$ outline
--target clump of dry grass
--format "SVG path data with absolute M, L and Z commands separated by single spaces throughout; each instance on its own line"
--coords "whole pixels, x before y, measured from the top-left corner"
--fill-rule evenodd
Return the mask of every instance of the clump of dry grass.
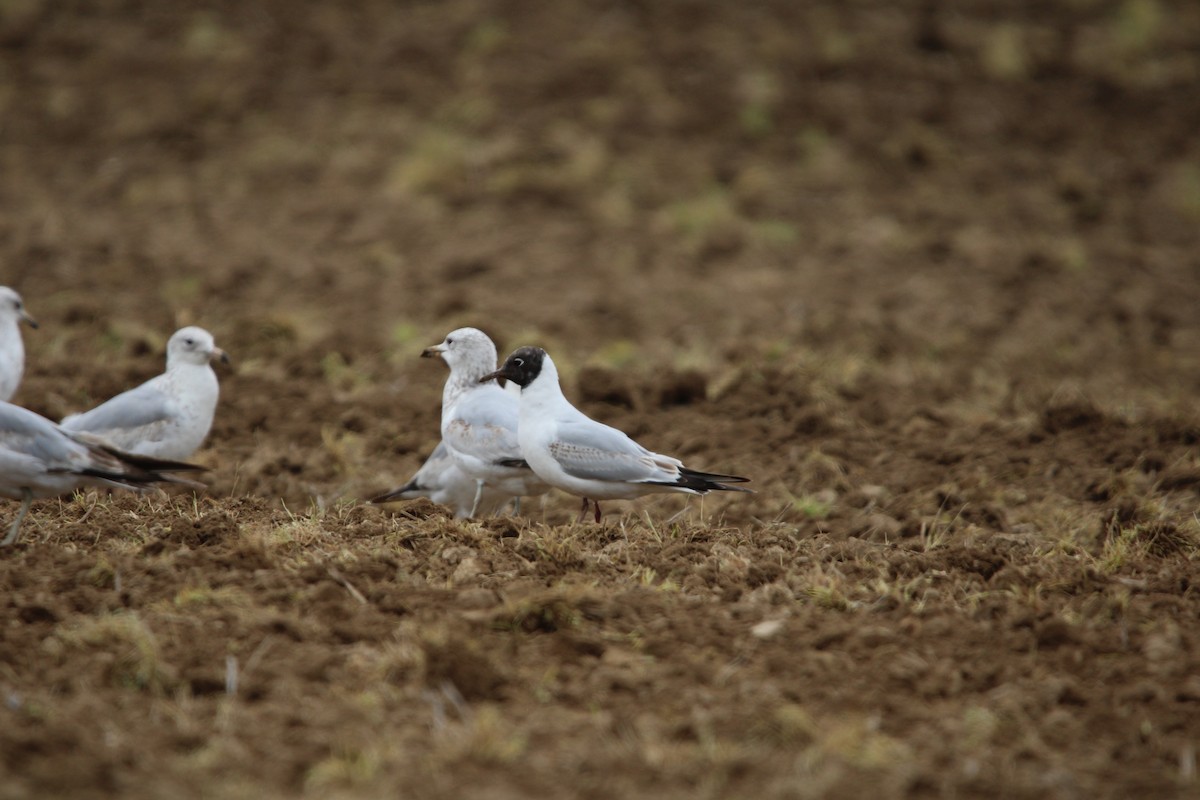
M 1188 556 L 1196 553 L 1198 544 L 1196 531 L 1186 526 L 1181 526 L 1169 521 L 1154 521 L 1125 526 L 1114 524 L 1109 526 L 1101 555 L 1102 568 L 1107 572 L 1116 571 L 1129 562 L 1144 559 L 1151 556 L 1160 558 L 1181 555 Z
M 162 660 L 158 641 L 153 632 L 136 612 L 117 612 L 96 617 L 82 618 L 60 629 L 57 633 L 58 638 L 69 647 L 92 649 L 100 654 L 108 680 L 118 685 L 143 691 L 164 692 L 175 684 L 175 670 Z
M 468 705 L 459 698 L 455 698 L 456 719 L 445 718 L 440 726 L 435 726 L 435 742 L 433 758 L 451 764 L 465 762 L 488 765 L 506 765 L 514 763 L 526 753 L 528 738 L 512 719 L 506 716 L 500 707 L 487 703 L 474 707 Z M 443 694 L 455 695 L 452 688 L 443 687 Z
M 380 747 L 351 748 L 343 747 L 336 752 L 318 761 L 309 768 L 303 781 L 306 791 L 322 794 L 339 789 L 365 787 L 373 784 L 378 777 L 380 768 L 384 761 L 384 754 Z

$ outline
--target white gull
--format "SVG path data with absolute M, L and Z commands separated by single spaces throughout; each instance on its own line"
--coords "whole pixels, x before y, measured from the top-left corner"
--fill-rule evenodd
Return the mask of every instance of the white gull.
M 65 430 L 95 434 L 123 450 L 137 454 L 170 459 L 187 459 L 200 447 L 211 428 L 219 395 L 218 381 L 210 363 L 214 358 L 228 364 L 228 355 L 215 345 L 212 335 L 200 327 L 186 327 L 173 334 L 168 343 L 165 372 L 130 390 L 116 396 L 89 411 L 64 418 L 61 424 Z
M 1 545 L 9 545 L 17 540 L 21 524 L 33 500 L 63 495 L 88 485 L 141 489 L 155 482 L 172 482 L 202 488 L 200 484 L 174 476 L 171 472 L 201 470 L 194 465 L 126 453 L 90 435 L 65 431 L 50 420 L 24 408 L 0 401 L 0 496 L 23 501 L 18 514 Z
M 23 342 L 19 325 L 23 322 L 36 329 L 38 324 L 26 311 L 21 296 L 11 288 L 0 286 L 0 401 L 7 401 L 11 399 L 20 384 L 24 369 L 25 355 Z
M 533 471 L 547 484 L 583 498 L 580 520 L 584 518 L 590 501 L 595 501 L 595 522 L 601 519 L 599 500 L 630 499 L 657 492 L 676 492 L 704 494 L 710 491 L 751 491 L 744 488 L 726 484 L 748 482 L 744 477 L 695 471 L 685 467 L 679 459 L 649 451 L 619 430 L 591 419 L 574 407 L 562 393 L 556 367 L 547 353 L 541 348 L 523 347 L 513 352 L 500 369 L 482 377 L 483 382 L 502 377 L 521 387 L 519 418 L 519 442 L 522 455 Z
M 480 380 L 496 368 L 496 347 L 487 335 L 475 328 L 462 328 L 448 333 L 443 342 L 425 349 L 422 357 L 441 357 L 451 369 L 443 391 L 441 427 L 442 440 L 457 466 L 476 483 L 476 494 L 470 516 L 476 516 L 486 487 L 507 497 L 518 498 L 543 494 L 549 488 L 523 460 L 518 439 L 519 400 L 494 383 Z
M 435 449 L 409 481 L 402 486 L 373 498 L 369 502 L 376 504 L 397 500 L 427 497 L 434 502 L 452 508 L 458 518 L 470 518 L 478 490 L 477 481 L 465 473 L 454 460 L 444 442 L 440 442 Z M 485 486 L 475 512 L 482 516 L 497 513 L 510 498 Z

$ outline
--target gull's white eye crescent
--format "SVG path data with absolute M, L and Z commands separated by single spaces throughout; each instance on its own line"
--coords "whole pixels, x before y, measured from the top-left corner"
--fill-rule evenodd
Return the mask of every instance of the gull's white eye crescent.
M 516 366 L 523 366 L 524 362 L 525 361 L 521 358 L 515 358 L 514 357 L 513 362 Z

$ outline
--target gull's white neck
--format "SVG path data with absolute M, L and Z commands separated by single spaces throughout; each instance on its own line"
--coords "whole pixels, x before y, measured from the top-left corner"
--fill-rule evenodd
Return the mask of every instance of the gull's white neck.
M 189 379 L 199 375 L 211 374 L 216 375 L 211 365 L 208 361 L 197 363 L 179 360 L 175 360 L 167 364 L 166 373 L 172 375 L 177 375 Z
M 528 416 L 532 418 L 541 416 L 552 410 L 560 409 L 569 404 L 562 392 L 556 367 L 547 355 L 543 361 L 542 368 L 537 377 L 528 385 L 522 388 L 520 409 L 522 417 Z
M 174 388 L 168 390 L 181 405 L 201 408 L 214 407 L 219 394 L 219 385 L 216 374 L 208 362 L 200 364 L 177 361 L 169 365 L 163 377 L 168 385 Z
M 17 318 L 13 317 L 0 322 L 0 399 L 7 400 L 15 391 L 23 373 L 24 361 L 24 349 Z
M 453 408 L 465 393 L 478 384 L 478 377 L 469 377 L 459 372 L 452 371 L 444 386 L 442 403 L 443 411 Z
M 443 413 L 454 408 L 464 395 L 485 385 L 479 383 L 480 378 L 495 370 L 495 359 L 494 354 L 489 361 L 486 356 L 478 358 L 469 358 L 450 367 L 450 373 L 444 386 L 442 403 Z M 487 384 L 499 389 L 498 384 L 493 383 Z

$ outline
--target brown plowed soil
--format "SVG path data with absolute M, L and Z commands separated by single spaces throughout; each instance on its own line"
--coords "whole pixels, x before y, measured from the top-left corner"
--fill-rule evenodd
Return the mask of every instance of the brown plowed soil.
M 27 334 L 28 368 L 16 402 L 58 419 L 161 371 L 164 340 L 181 324 L 202 324 L 234 358 L 202 462 L 211 467 L 205 494 L 82 495 L 34 505 L 21 543 L 0 556 L 0 798 L 91 797 L 669 797 L 1197 797 L 1200 732 L 1200 410 L 1200 6 L 1189 0 L 1006 2 L 436 2 L 19 2 L 0 3 L 0 264 L 43 327 Z M 696 468 L 750 475 L 757 493 L 609 504 L 603 524 L 575 524 L 576 498 L 526 502 L 525 516 L 462 523 L 426 500 L 374 508 L 360 499 L 404 482 L 436 442 L 443 366 L 416 355 L 462 324 L 485 328 L 505 353 L 522 343 L 547 346 L 582 409 Z

